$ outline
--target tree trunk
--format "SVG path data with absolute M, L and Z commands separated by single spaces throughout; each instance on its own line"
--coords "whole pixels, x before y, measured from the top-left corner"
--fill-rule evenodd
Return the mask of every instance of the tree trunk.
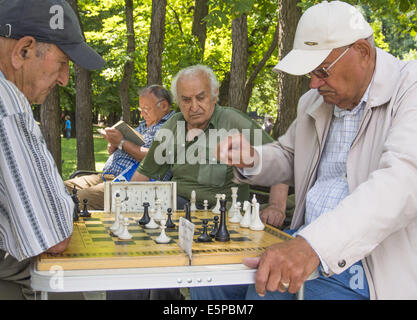
M 147 65 L 147 85 L 157 84 L 162 85 L 162 54 L 164 42 L 165 28 L 165 18 L 166 12 L 167 0 L 152 0 L 151 28 L 149 40 L 148 44 Z
M 255 67 L 253 71 L 249 77 L 245 85 L 244 104 L 242 111 L 246 112 L 249 104 L 250 99 L 255 82 L 255 80 L 260 71 L 263 69 L 266 63 L 269 59 L 278 45 L 279 31 L 279 24 L 277 24 L 274 34 L 273 40 L 267 51 L 265 53 L 261 60 Z
M 60 174 L 62 174 L 61 151 L 61 133 L 62 131 L 60 117 L 61 113 L 60 106 L 59 87 L 55 86 L 48 95 L 46 99 L 42 105 L 40 109 L 40 123 L 41 131 L 44 137 L 47 146 L 55 161 L 57 167 Z
M 76 101 L 75 124 L 77 144 L 77 170 L 95 170 L 94 144 L 92 120 L 93 116 L 92 109 L 92 88 L 91 73 L 87 70 L 75 64 L 74 63 L 75 75 Z M 78 4 L 77 0 L 66 0 L 71 5 L 79 20 L 82 29 L 83 29 L 79 15 L 78 8 Z
M 207 16 L 209 11 L 208 0 L 195 0 L 195 4 L 193 20 L 192 29 L 192 34 L 198 38 L 200 45 L 201 50 L 200 53 L 200 60 L 202 61 L 204 57 L 205 45 L 207 35 L 207 31 L 206 22 L 202 20 Z
M 75 71 L 76 101 L 76 118 L 75 122 L 76 128 L 77 150 L 77 170 L 95 170 L 94 145 L 92 119 L 93 118 L 92 105 L 91 73 L 87 70 L 75 64 L 74 63 Z
M 298 101 L 302 94 L 308 90 L 309 80 L 305 77 L 294 76 L 279 71 L 278 76 L 278 107 L 277 120 L 273 129 L 273 137 L 276 138 L 284 134 L 290 125 L 296 117 Z M 278 19 L 279 23 L 279 58 L 282 59 L 292 48 L 297 25 L 302 13 L 301 8 L 296 5 L 298 1 L 290 0 L 279 0 L 279 15 Z
M 245 94 L 245 87 L 247 76 L 248 54 L 248 38 L 247 19 L 247 15 L 244 14 L 232 21 L 232 59 L 230 72 L 229 97 L 229 105 L 245 112 L 244 108 Z
M 120 86 L 120 97 L 122 109 L 122 113 L 123 119 L 126 123 L 131 124 L 130 104 L 129 97 L 129 89 L 132 75 L 134 71 L 135 63 L 134 59 L 135 45 L 135 37 L 133 15 L 133 0 L 125 0 L 125 8 L 127 31 L 127 60 L 124 66 L 124 74 Z

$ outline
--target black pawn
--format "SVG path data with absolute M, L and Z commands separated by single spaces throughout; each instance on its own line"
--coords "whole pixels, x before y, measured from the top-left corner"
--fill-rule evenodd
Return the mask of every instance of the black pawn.
M 80 215 L 83 217 L 91 217 L 91 215 L 88 211 L 87 206 L 88 201 L 87 199 L 83 199 L 83 210 Z
M 213 239 L 214 238 L 218 230 L 219 221 L 219 217 L 217 215 L 215 216 L 214 217 L 214 226 L 211 232 L 210 231 L 210 235 Z
M 212 241 L 211 237 L 207 234 L 208 221 L 207 219 L 203 219 L 203 232 L 197 239 L 198 242 L 212 242 Z
M 147 202 L 144 202 L 143 205 L 144 209 L 144 213 L 142 217 L 139 221 L 140 226 L 141 225 L 145 225 L 149 223 L 150 221 L 149 213 L 148 212 L 148 207 L 151 205 Z
M 188 202 L 184 204 L 185 214 L 185 219 L 186 219 L 191 222 L 193 221 L 191 221 L 191 217 L 190 202 L 189 204 Z
M 169 208 L 167 210 L 167 215 L 168 217 L 165 225 L 167 229 L 168 228 L 174 228 L 177 226 L 173 223 L 172 218 L 172 210 L 173 209 Z
M 221 242 L 225 242 L 230 241 L 230 235 L 227 229 L 226 222 L 226 200 L 221 199 L 223 200 L 220 200 L 220 223 L 219 228 L 215 236 L 215 240 Z

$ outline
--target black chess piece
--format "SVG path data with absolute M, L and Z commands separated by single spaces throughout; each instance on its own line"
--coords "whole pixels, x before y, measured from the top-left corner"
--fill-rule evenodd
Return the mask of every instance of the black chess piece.
M 80 202 L 77 195 L 77 190 L 75 186 L 74 187 L 72 190 L 72 193 L 71 197 L 72 199 L 75 204 L 75 208 L 77 211 L 77 213 L 80 213 L 79 202 Z
M 185 219 L 186 219 L 191 222 L 193 221 L 191 221 L 191 217 L 190 202 L 189 204 L 188 202 L 184 204 L 185 215 Z
M 226 222 L 226 200 L 222 199 L 220 201 L 220 224 L 217 232 L 215 236 L 215 240 L 221 242 L 225 242 L 230 241 L 230 235 L 227 229 Z
M 149 223 L 150 221 L 150 217 L 148 211 L 148 209 L 150 205 L 148 202 L 144 202 L 143 205 L 144 209 L 144 213 L 142 217 L 139 221 L 140 226 L 141 225 L 145 225 Z
M 169 208 L 167 210 L 167 217 L 168 217 L 165 225 L 167 229 L 168 228 L 174 228 L 177 226 L 173 223 L 172 218 L 172 210 L 173 209 Z
M 214 217 L 214 226 L 211 232 L 210 231 L 210 235 L 213 239 L 214 238 L 218 230 L 219 221 L 219 217 L 217 215 L 215 216 Z
M 83 199 L 83 210 L 80 215 L 82 217 L 88 218 L 92 216 L 91 215 L 88 211 L 87 207 L 88 199 Z
M 203 231 L 202 233 L 197 239 L 198 242 L 212 242 L 212 239 L 209 234 L 208 236 L 207 230 L 208 226 L 208 221 L 207 219 L 203 219 Z
M 79 221 L 79 216 L 76 206 L 74 206 L 73 215 L 73 220 L 74 222 Z

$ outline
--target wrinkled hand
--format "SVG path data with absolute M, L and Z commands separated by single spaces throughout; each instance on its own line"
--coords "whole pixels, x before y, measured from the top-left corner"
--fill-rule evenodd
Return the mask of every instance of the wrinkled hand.
M 117 129 L 111 128 L 105 128 L 104 130 L 102 129 L 97 131 L 111 144 L 111 145 L 117 148 L 121 141 L 123 137 L 121 133 Z
M 275 227 L 280 227 L 283 223 L 286 217 L 285 212 L 282 211 L 277 205 L 269 204 L 266 208 L 261 211 L 260 215 L 262 222 L 266 223 Z
M 257 153 L 246 139 L 240 133 L 238 134 L 230 135 L 224 139 L 218 144 L 215 156 L 222 162 L 230 166 L 234 166 L 240 168 L 247 168 L 252 167 L 258 160 L 258 155 Z
M 70 241 L 71 237 L 70 235 L 70 237 L 66 239 L 52 247 L 51 247 L 45 252 L 52 254 L 58 254 L 63 252 L 67 247 Z
M 300 236 L 288 241 L 275 244 L 267 248 L 265 252 L 260 257 L 254 258 L 247 258 L 243 259 L 243 263 L 247 266 L 253 268 L 258 268 L 255 277 L 255 287 L 258 295 L 263 296 L 266 294 L 266 290 L 273 292 L 276 291 L 285 292 L 287 289 L 282 286 L 282 283 L 289 283 L 288 291 L 294 294 L 300 289 L 302 285 L 318 266 L 320 261 L 318 257 L 310 245 Z

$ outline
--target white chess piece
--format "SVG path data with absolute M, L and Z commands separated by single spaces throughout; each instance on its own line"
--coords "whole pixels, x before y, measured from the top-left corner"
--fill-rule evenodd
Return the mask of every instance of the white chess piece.
M 161 234 L 154 240 L 158 243 L 162 244 L 169 243 L 171 240 L 171 238 L 167 236 L 165 232 L 166 226 L 165 227 L 166 221 L 164 220 L 165 219 L 161 220 Z
M 155 209 L 152 208 L 150 211 L 150 220 L 145 226 L 145 228 L 150 229 L 155 229 L 160 227 L 155 221 L 154 216 L 155 218 Z
M 241 204 L 242 203 L 238 202 L 235 204 L 235 208 L 233 212 L 233 216 L 229 218 L 229 222 L 234 223 L 240 223 L 242 219 L 242 216 L 240 210 Z
M 232 199 L 232 203 L 230 208 L 228 212 L 229 219 L 233 217 L 235 212 L 237 199 L 238 195 L 237 196 L 238 187 L 231 187 L 232 193 L 231 197 Z
M 115 205 L 116 209 L 115 217 L 115 221 L 111 227 L 110 226 L 110 230 L 114 233 L 119 229 L 119 223 L 120 209 L 121 205 L 120 197 L 119 193 L 116 193 Z
M 192 190 L 191 194 L 190 203 L 190 211 L 193 212 L 197 211 L 196 202 L 196 194 L 195 190 Z
M 124 228 L 123 221 L 124 221 L 124 217 L 121 213 L 119 216 L 119 228 L 113 232 L 114 235 L 118 236 L 123 233 Z
M 208 210 L 208 200 L 205 200 L 203 201 L 204 211 L 206 211 Z
M 241 221 L 240 222 L 240 226 L 243 227 L 247 228 L 250 226 L 251 222 L 251 203 L 248 201 L 244 201 L 243 208 L 243 209 L 245 213 Z
M 217 201 L 215 206 L 212 211 L 212 212 L 216 214 L 220 214 L 220 199 L 222 195 L 220 194 L 216 194 L 216 197 Z
M 122 240 L 128 240 L 132 238 L 132 236 L 129 232 L 128 229 L 129 223 L 129 219 L 128 217 L 124 217 L 124 219 L 122 223 L 123 227 L 123 231 L 117 236 Z
M 259 202 L 258 204 L 256 201 L 254 208 L 256 209 L 252 210 L 252 220 L 251 224 L 249 228 L 252 230 L 259 231 L 263 230 L 265 227 L 260 218 Z
M 158 199 L 155 201 L 155 205 L 156 209 L 154 210 L 155 214 L 153 215 L 153 219 L 157 222 L 158 222 L 165 218 L 162 212 L 162 201 L 159 199 Z M 151 212 L 153 210 L 152 208 Z

